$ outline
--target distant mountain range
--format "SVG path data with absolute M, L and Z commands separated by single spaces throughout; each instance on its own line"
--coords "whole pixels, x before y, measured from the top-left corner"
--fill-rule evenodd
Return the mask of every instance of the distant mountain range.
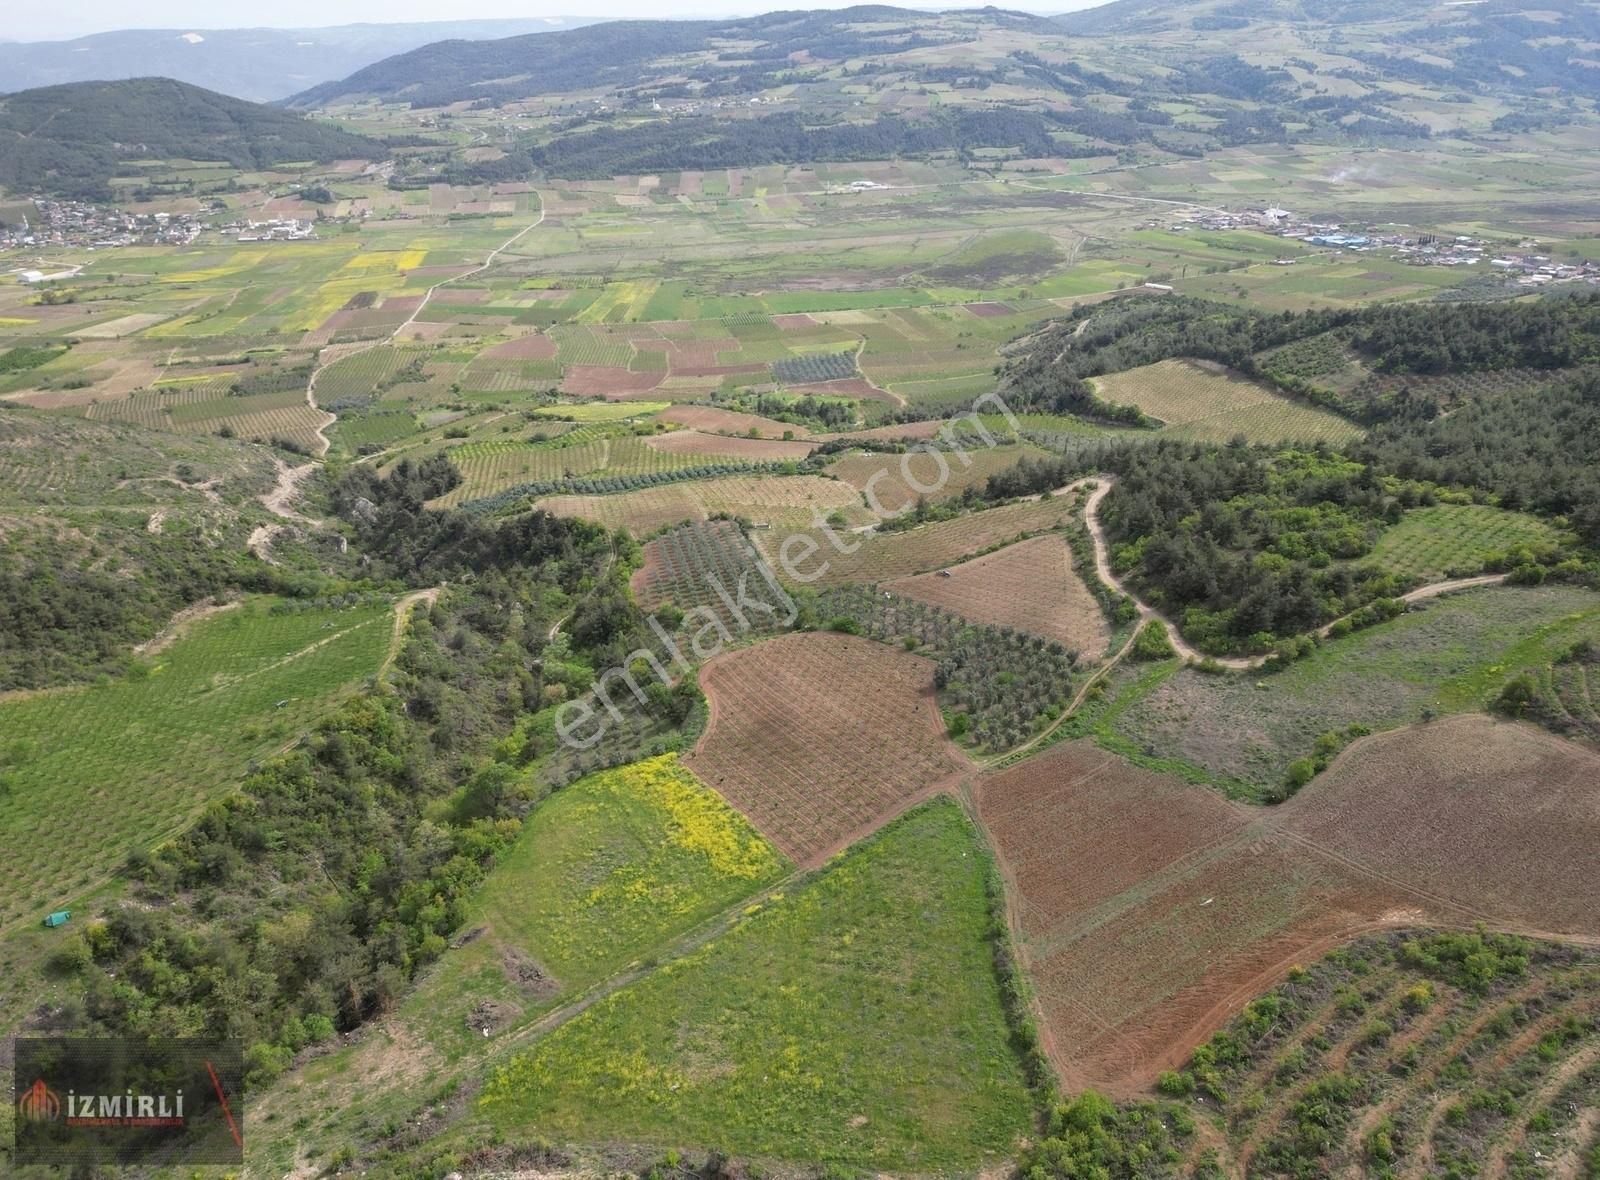
M 272 101 L 351 74 L 370 64 L 432 42 L 494 39 L 571 29 L 594 23 L 594 18 L 554 17 L 351 25 L 310 29 L 207 29 L 119 30 L 63 41 L 41 42 L 0 41 L 0 93 L 73 82 L 164 76 L 250 101 Z
M 1017 81 L 994 73 L 994 48 L 1009 48 L 1009 71 L 1028 70 L 1051 102 L 1097 90 L 1142 103 L 1207 95 L 1256 103 L 1272 88 L 1275 99 L 1310 105 L 1277 113 L 1285 124 L 1337 106 L 1341 120 L 1405 118 L 1422 125 L 1428 112 L 1412 100 L 1421 89 L 1448 105 L 1492 94 L 1522 96 L 1543 104 L 1555 88 L 1589 98 L 1600 97 L 1600 2 L 1588 0 L 1306 0 L 1118 0 L 1049 18 L 991 7 L 933 12 L 870 4 L 828 11 L 780 11 L 745 19 L 624 21 L 545 36 L 430 43 L 368 65 L 349 76 L 308 88 L 287 101 L 307 109 L 355 98 L 375 98 L 429 108 L 466 100 L 494 104 L 569 91 L 581 94 L 651 90 L 661 100 L 756 93 L 799 84 L 798 99 L 826 87 L 917 73 L 916 84 Z M 1070 62 L 1078 72 L 1066 79 L 1059 68 Z
M 222 161 L 246 172 L 290 162 L 382 157 L 387 149 L 370 139 L 281 108 L 247 102 L 166 78 L 63 84 L 0 97 L 0 186 L 14 192 L 45 192 L 91 200 L 109 198 L 111 178 L 127 173 L 130 160 L 155 159 Z

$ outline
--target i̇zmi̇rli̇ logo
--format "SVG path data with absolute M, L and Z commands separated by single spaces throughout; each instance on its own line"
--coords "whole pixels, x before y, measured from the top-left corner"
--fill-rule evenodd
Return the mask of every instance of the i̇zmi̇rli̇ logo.
M 30 1122 L 39 1123 L 58 1120 L 61 1116 L 61 1103 L 59 1097 L 41 1078 L 19 1096 L 17 1105 L 20 1117 Z
M 40 1078 L 17 1099 L 19 1116 L 32 1123 L 52 1122 L 64 1118 L 70 1126 L 180 1127 L 184 1126 L 184 1097 L 181 1089 L 171 1096 L 165 1094 L 155 1095 L 128 1091 L 118 1094 L 79 1094 L 69 1089 L 64 1105 L 60 1096 Z

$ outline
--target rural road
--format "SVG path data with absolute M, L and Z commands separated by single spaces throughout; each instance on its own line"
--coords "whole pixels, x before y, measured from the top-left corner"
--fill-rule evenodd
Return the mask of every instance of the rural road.
M 309 518 L 289 507 L 298 494 L 300 483 L 316 469 L 317 463 L 307 463 L 292 468 L 276 457 L 274 461 L 277 468 L 277 481 L 274 487 L 260 497 L 260 501 L 269 512 L 287 522 L 302 524 L 312 528 L 320 528 L 323 522 Z M 247 548 L 262 561 L 273 564 L 270 552 L 272 542 L 285 526 L 276 524 L 263 524 L 254 529 L 247 541 Z
M 490 267 L 498 256 L 542 223 L 545 218 L 545 206 L 541 195 L 535 192 L 534 196 L 539 200 L 540 206 L 537 218 L 490 251 L 481 264 L 459 274 L 444 279 L 428 288 L 418 305 L 405 320 L 387 336 L 352 348 L 329 348 L 324 351 L 334 354 L 327 360 L 315 366 L 308 380 L 306 391 L 307 404 L 326 418 L 314 430 L 321 444 L 316 454 L 319 459 L 325 456 L 332 445 L 326 434 L 326 428 L 337 420 L 335 415 L 322 411 L 315 398 L 315 389 L 318 376 L 333 364 L 382 346 L 392 345 L 402 332 L 414 324 L 437 290 L 448 285 L 481 273 Z
M 1103 526 L 1098 517 L 1098 507 L 1115 483 L 1114 476 L 1098 476 L 1099 485 L 1090 495 L 1085 507 L 1085 523 L 1093 541 L 1095 564 L 1100 579 L 1114 590 L 1132 600 L 1136 605 L 1141 622 L 1151 620 L 1162 623 L 1177 654 L 1185 660 L 1197 662 L 1209 659 L 1229 670 L 1246 671 L 1261 668 L 1269 657 L 1208 657 L 1187 643 L 1169 618 L 1146 603 L 1130 590 L 1112 571 Z M 1433 598 L 1459 590 L 1504 583 L 1509 575 L 1501 573 L 1453 579 L 1429 584 L 1399 596 L 1399 601 L 1407 603 Z M 1320 626 L 1313 633 L 1319 638 L 1326 638 L 1338 623 L 1350 617 L 1346 615 Z
M 406 627 L 418 603 L 425 603 L 431 608 L 437 601 L 443 587 L 437 586 L 412 592 L 399 599 L 395 605 L 392 634 L 388 652 L 378 671 L 380 678 L 392 665 L 400 651 Z

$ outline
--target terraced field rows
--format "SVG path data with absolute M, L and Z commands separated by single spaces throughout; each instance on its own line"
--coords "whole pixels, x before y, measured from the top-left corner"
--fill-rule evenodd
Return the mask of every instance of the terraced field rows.
M 644 548 L 644 565 L 633 575 L 632 586 L 639 604 L 650 612 L 669 602 L 685 612 L 697 607 L 711 610 L 731 634 L 742 634 L 747 628 L 755 633 L 781 629 L 789 611 L 763 577 L 741 528 L 731 520 L 689 522 L 652 539 Z M 754 609 L 744 610 L 744 621 L 734 615 L 718 590 L 737 601 L 742 587 L 748 587 L 748 597 L 776 607 L 773 614 Z M 707 624 L 704 615 L 686 621 L 685 630 L 692 634 Z
M 1561 532 L 1533 516 L 1480 505 L 1441 505 L 1413 509 L 1404 514 L 1400 522 L 1381 534 L 1371 554 L 1361 562 L 1425 581 L 1436 581 L 1455 576 L 1468 576 L 1481 572 L 1486 554 L 1503 553 L 1522 545 L 1537 549 L 1559 543 Z
M 325 709 L 330 698 L 376 672 L 390 641 L 392 613 L 388 605 L 273 613 L 263 600 L 208 619 L 160 656 L 152 673 L 78 691 L 61 691 L 0 701 L 0 728 L 9 744 L 9 797 L 0 818 L 0 925 L 50 906 L 104 874 L 134 847 L 148 844 L 186 820 L 208 799 L 238 780 L 250 760 L 286 743 Z
M 771 526 L 779 536 L 799 530 L 811 522 L 813 510 L 826 514 L 838 510 L 864 517 L 854 490 L 842 482 L 815 476 L 737 476 L 657 487 L 613 495 L 561 495 L 545 497 L 534 505 L 559 515 L 594 519 L 611 528 L 626 527 L 637 536 L 645 536 L 663 527 L 689 520 L 702 520 L 723 511 Z M 770 534 L 764 532 L 757 535 L 764 547 Z
M 1583 1147 L 1583 1112 L 1600 1110 L 1600 959 L 1593 952 L 1499 935 L 1439 935 L 1422 931 L 1371 936 L 1291 974 L 1289 980 L 1245 1006 L 1242 1016 L 1196 1051 L 1186 1071 L 1169 1075 L 1171 1093 L 1197 1088 L 1222 1107 L 1229 1174 L 1375 1176 L 1544 1175 L 1538 1161 Z
M 524 483 L 586 476 L 602 477 L 649 474 L 694 468 L 705 464 L 705 456 L 658 449 L 639 436 L 600 431 L 590 433 L 576 430 L 551 443 L 531 443 L 523 440 L 489 441 L 464 444 L 447 452 L 463 474 L 463 482 L 437 501 L 440 505 L 453 506 Z
M 1251 442 L 1275 443 L 1325 441 L 1344 444 L 1360 437 L 1361 431 L 1355 425 L 1335 415 L 1289 399 L 1262 385 L 1207 362 L 1168 360 L 1093 380 L 1099 397 L 1116 405 L 1133 405 L 1165 424 L 1166 431 L 1177 437 L 1224 442 L 1241 433 Z

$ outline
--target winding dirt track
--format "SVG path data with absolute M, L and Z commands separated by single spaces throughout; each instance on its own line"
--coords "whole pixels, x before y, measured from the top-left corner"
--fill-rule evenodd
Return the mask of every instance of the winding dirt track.
M 308 380 L 306 391 L 307 405 L 323 415 L 324 419 L 315 431 L 320 443 L 317 458 L 325 457 L 332 444 L 324 431 L 338 419 L 320 408 L 314 396 L 317 377 L 332 364 L 379 347 L 393 344 L 400 334 L 416 322 L 436 291 L 443 287 L 481 273 L 489 268 L 498 256 L 542 223 L 545 217 L 545 207 L 541 196 L 535 191 L 534 196 L 540 201 L 540 208 L 537 218 L 490 251 L 482 263 L 463 272 L 443 279 L 429 288 L 411 314 L 387 336 L 359 345 L 341 348 L 337 346 L 322 350 L 329 357 L 315 366 Z
M 290 506 L 299 494 L 300 484 L 317 469 L 318 464 L 311 462 L 291 468 L 281 460 L 274 458 L 278 476 L 275 486 L 260 497 L 260 501 L 269 512 L 291 524 L 301 524 L 311 528 L 320 528 L 324 522 L 305 516 Z M 247 541 L 247 548 L 259 559 L 270 564 L 276 564 L 270 554 L 272 542 L 287 526 L 278 524 L 263 524 L 254 529 Z
M 1101 580 L 1113 589 L 1134 601 L 1141 621 L 1155 620 L 1163 624 L 1178 655 L 1188 661 L 1199 662 L 1209 659 L 1230 670 L 1245 671 L 1263 667 L 1268 657 L 1208 657 L 1186 642 L 1173 621 L 1138 597 L 1112 570 L 1104 529 L 1098 515 L 1099 505 L 1114 486 L 1114 476 L 1097 476 L 1098 485 L 1090 495 L 1085 507 L 1085 523 L 1093 541 L 1096 568 Z M 1504 583 L 1509 575 L 1503 573 L 1454 579 L 1430 584 L 1401 595 L 1399 600 L 1406 603 L 1433 598 L 1459 590 Z M 1318 628 L 1314 633 L 1319 638 L 1326 638 L 1337 624 L 1350 616 L 1343 616 Z

